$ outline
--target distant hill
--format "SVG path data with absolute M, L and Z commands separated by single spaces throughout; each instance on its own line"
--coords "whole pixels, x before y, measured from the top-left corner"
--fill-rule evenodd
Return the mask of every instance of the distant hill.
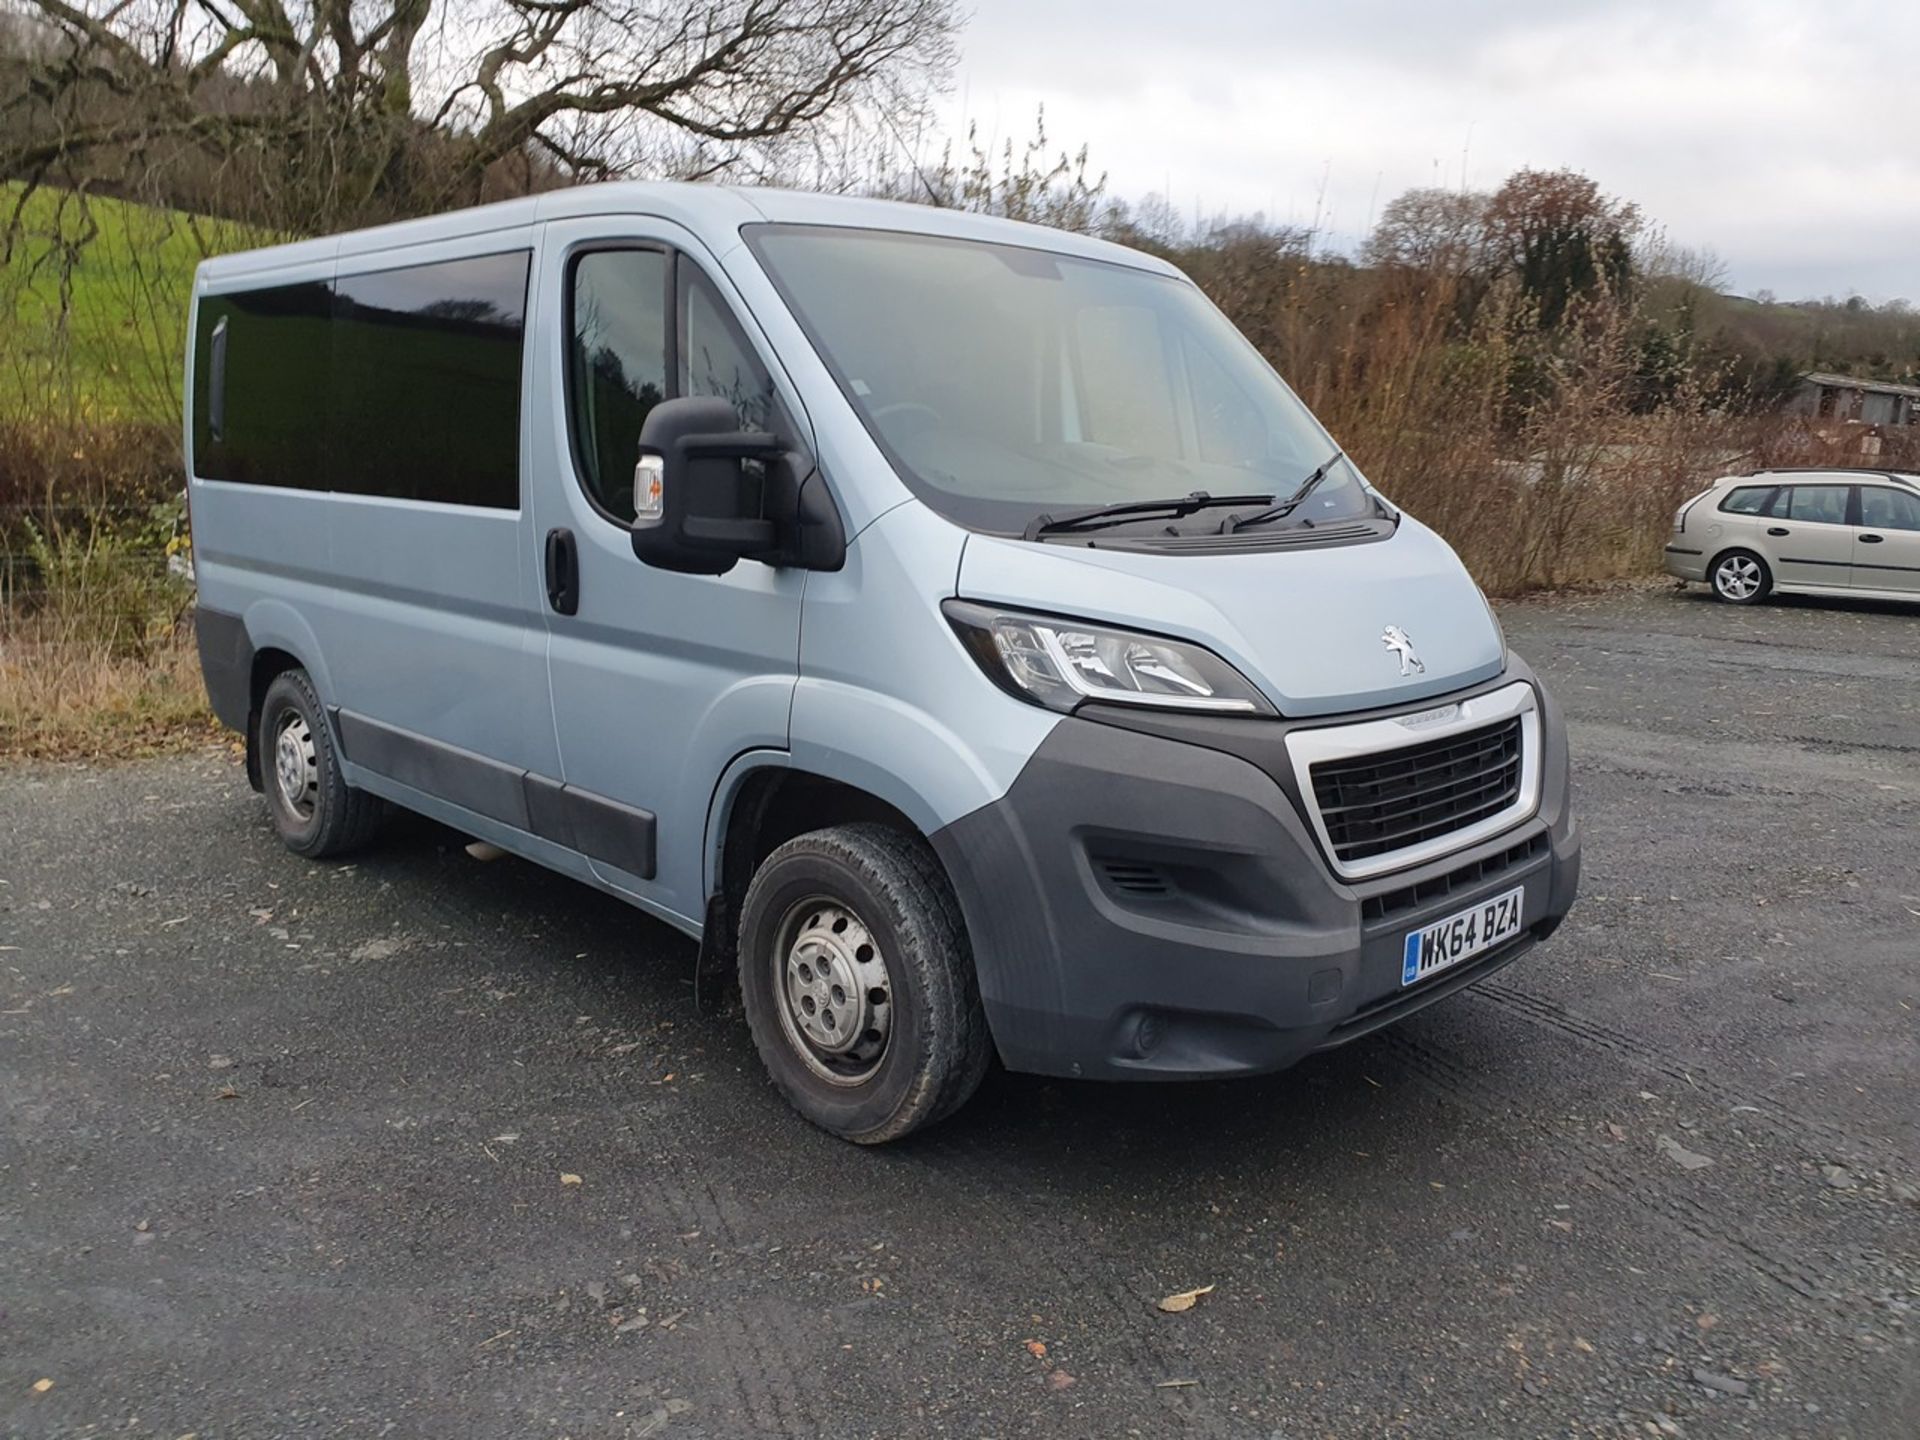
M 172 420 L 178 416 L 178 387 L 193 269 L 202 257 L 268 242 L 269 237 L 229 222 L 48 188 L 24 196 L 20 182 L 0 182 L 0 374 L 0 413 L 79 413 L 100 418 Z

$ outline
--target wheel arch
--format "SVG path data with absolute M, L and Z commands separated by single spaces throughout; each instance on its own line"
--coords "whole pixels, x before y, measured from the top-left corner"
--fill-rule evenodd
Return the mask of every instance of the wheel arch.
M 305 669 L 324 705 L 329 704 L 332 690 L 316 637 L 299 613 L 281 601 L 261 601 L 247 608 L 243 621 L 251 656 L 248 663 L 248 710 L 245 734 L 246 773 L 252 789 L 262 791 L 264 784 L 257 747 L 258 718 L 263 697 L 275 678 L 291 669 Z
M 786 841 L 813 830 L 861 821 L 882 823 L 927 843 L 933 854 L 927 831 L 898 805 L 850 780 L 793 765 L 786 752 L 760 751 L 738 757 L 721 778 L 709 811 L 703 879 L 705 911 L 695 993 L 701 1008 L 710 1011 L 732 987 L 737 940 L 736 926 L 748 885 L 764 858 Z

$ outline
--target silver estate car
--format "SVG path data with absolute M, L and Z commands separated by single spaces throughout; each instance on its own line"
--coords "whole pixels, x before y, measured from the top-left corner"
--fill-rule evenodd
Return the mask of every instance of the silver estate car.
M 1665 551 L 1665 570 L 1682 580 L 1709 584 L 1717 598 L 1733 604 L 1756 604 L 1774 592 L 1841 595 L 1920 602 L 1920 476 L 1884 471 L 1818 469 L 1761 471 L 1722 478 L 1678 508 Z

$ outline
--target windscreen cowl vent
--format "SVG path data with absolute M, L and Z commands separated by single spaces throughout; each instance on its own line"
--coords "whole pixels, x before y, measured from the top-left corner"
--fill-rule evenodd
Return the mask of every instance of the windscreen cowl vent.
M 1104 880 L 1112 889 L 1132 897 L 1157 897 L 1170 895 L 1174 888 L 1168 876 L 1157 866 L 1150 863 L 1114 858 L 1099 858 L 1095 863 Z

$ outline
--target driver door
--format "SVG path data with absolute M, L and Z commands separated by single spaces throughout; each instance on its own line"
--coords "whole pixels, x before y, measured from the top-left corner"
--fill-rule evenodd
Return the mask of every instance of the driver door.
M 802 412 L 778 393 L 756 331 L 719 268 L 690 235 L 665 221 L 619 217 L 553 223 L 545 234 L 540 268 L 547 368 L 534 486 L 545 586 L 549 678 L 565 793 L 549 797 L 598 877 L 670 919 L 697 923 L 703 909 L 703 844 L 708 807 L 717 778 L 731 759 L 752 748 L 785 749 L 798 661 L 802 572 L 743 560 L 723 577 L 680 574 L 646 566 L 632 552 L 633 475 L 640 426 L 655 403 L 682 395 L 717 395 L 732 402 L 747 428 L 773 427 L 809 450 L 812 439 L 790 418 Z

